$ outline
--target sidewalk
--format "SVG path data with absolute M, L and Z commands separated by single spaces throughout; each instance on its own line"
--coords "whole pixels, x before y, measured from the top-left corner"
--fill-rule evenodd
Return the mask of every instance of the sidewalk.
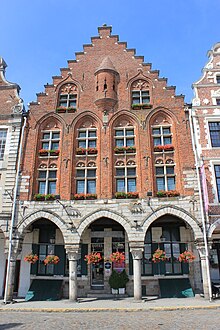
M 195 309 L 213 309 L 220 308 L 220 298 L 216 299 L 211 302 L 208 301 L 198 295 L 193 298 L 168 298 L 146 297 L 140 302 L 135 302 L 133 297 L 116 299 L 79 298 L 78 302 L 70 302 L 69 300 L 49 301 L 31 301 L 27 302 L 23 299 L 18 299 L 12 304 L 4 305 L 3 301 L 0 301 L 0 311 L 15 311 L 48 312 L 79 312 L 108 311 L 130 311 L 165 310 Z

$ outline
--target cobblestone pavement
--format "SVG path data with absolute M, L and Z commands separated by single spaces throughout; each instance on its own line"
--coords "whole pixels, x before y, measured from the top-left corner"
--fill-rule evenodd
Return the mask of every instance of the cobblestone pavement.
M 218 309 L 206 310 L 202 309 L 200 310 L 189 310 L 167 311 L 131 311 L 127 312 L 123 311 L 78 312 L 55 313 L 41 312 L 17 312 L 8 310 L 0 312 L 0 329 L 3 330 L 10 329 L 14 330 L 23 329 L 23 330 L 30 329 L 34 330 L 43 329 L 49 330 L 70 329 L 75 329 L 79 330 L 86 329 L 115 329 L 124 330 L 133 329 L 137 330 L 142 329 L 151 329 L 155 330 L 160 329 L 166 330 L 170 329 L 175 330 L 181 329 L 186 330 L 190 329 L 191 330 L 220 330 L 220 318 Z

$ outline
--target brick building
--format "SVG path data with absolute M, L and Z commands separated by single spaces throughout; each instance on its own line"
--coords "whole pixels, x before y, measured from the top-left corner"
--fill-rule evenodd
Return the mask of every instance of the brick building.
M 206 267 L 203 259 L 198 256 L 203 247 L 203 237 L 201 229 L 201 216 L 194 157 L 191 143 L 188 111 L 184 106 L 184 96 L 175 94 L 175 87 L 167 85 L 167 79 L 159 77 L 159 71 L 151 69 L 151 63 L 145 63 L 143 56 L 135 56 L 135 49 L 128 49 L 126 42 L 120 42 L 117 35 L 111 35 L 111 27 L 103 26 L 98 28 L 99 35 L 91 38 L 91 44 L 83 45 L 83 51 L 76 53 L 76 60 L 68 60 L 68 68 L 62 68 L 60 76 L 54 76 L 52 84 L 45 85 L 45 91 L 37 95 L 37 102 L 30 103 L 30 107 L 25 146 L 20 195 L 20 208 L 18 213 L 17 234 L 20 244 L 17 249 L 17 258 L 21 260 L 19 291 L 19 296 L 25 296 L 31 283 L 45 280 L 51 284 L 55 279 L 59 281 L 63 296 L 75 300 L 77 296 L 85 296 L 92 293 L 111 293 L 108 281 L 112 269 L 125 268 L 130 278 L 126 289 L 129 294 L 140 300 L 142 294 L 158 294 L 166 281 L 171 291 L 174 279 L 181 288 L 181 282 L 189 281 L 194 290 L 207 294 Z M 179 255 L 187 249 L 192 250 L 196 256 L 195 262 L 190 265 L 178 262 Z M 95 264 L 87 265 L 84 260 L 85 255 L 94 251 L 106 258 Z M 165 250 L 168 258 L 166 262 L 152 263 L 152 255 L 157 248 Z M 109 263 L 110 254 L 117 251 L 125 253 L 125 262 L 121 264 Z M 39 256 L 38 262 L 31 266 L 23 261 L 24 256 L 31 251 Z M 46 256 L 56 254 L 60 259 L 59 264 L 46 266 L 42 263 Z
M 1 263 L 0 272 L 0 295 L 3 295 L 6 270 L 6 254 L 8 251 L 9 230 L 12 219 L 13 209 L 13 204 L 12 202 L 15 190 L 16 174 L 19 148 L 22 119 L 23 102 L 19 95 L 20 88 L 17 84 L 6 81 L 5 72 L 7 65 L 3 58 L 0 56 L 0 265 Z M 14 291 L 16 292 L 18 288 L 19 261 L 16 262 L 15 269 L 15 276 L 16 274 Z
M 201 174 L 204 183 L 202 187 L 203 199 L 205 210 L 205 217 L 207 229 L 207 233 L 210 249 L 210 270 L 211 280 L 214 282 L 219 282 L 220 276 L 220 222 L 219 218 L 220 214 L 220 208 L 219 204 L 220 198 L 220 117 L 220 43 L 216 43 L 208 53 L 209 61 L 204 67 L 202 73 L 202 77 L 196 82 L 193 85 L 195 95 L 192 106 L 192 117 L 193 137 L 198 164 L 202 170 Z

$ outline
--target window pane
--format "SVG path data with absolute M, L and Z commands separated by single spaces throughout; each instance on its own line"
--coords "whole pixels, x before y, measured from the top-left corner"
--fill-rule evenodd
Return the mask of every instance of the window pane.
M 38 193 L 41 194 L 45 194 L 45 192 L 46 182 L 44 181 L 42 182 L 41 180 L 39 183 Z
M 117 179 L 116 182 L 116 188 L 117 192 L 124 192 L 125 190 L 125 180 L 123 179 Z
M 167 166 L 166 169 L 166 173 L 169 174 L 174 174 L 174 166 Z
M 48 186 L 48 193 L 51 194 L 55 194 L 56 192 L 56 181 L 49 181 Z
M 164 145 L 171 144 L 172 142 L 172 141 L 171 137 L 164 137 Z
M 124 176 L 125 174 L 125 169 L 123 168 L 116 168 L 116 176 Z
M 127 175 L 130 176 L 135 176 L 136 174 L 136 168 L 127 168 Z
M 209 125 L 210 135 L 212 147 L 220 147 L 220 122 L 209 122 Z
M 60 137 L 60 133 L 59 132 L 55 132 L 53 133 L 52 134 L 52 139 L 59 139 Z
M 219 105 L 220 105 L 220 99 L 216 99 L 216 104 Z
M 154 138 L 156 137 L 153 138 L 154 146 L 161 145 L 161 138 L 159 137 Z
M 70 101 L 69 102 L 69 107 L 74 107 L 75 109 L 76 105 L 76 100 L 72 100 Z
M 148 104 L 150 102 L 150 98 L 148 97 L 142 97 L 142 103 L 144 104 Z
M 165 181 L 164 177 L 160 177 L 162 178 L 156 178 L 157 188 L 158 191 L 163 190 L 165 190 Z
M 50 169 L 49 174 L 49 178 L 56 178 L 56 175 L 57 171 L 51 171 Z
M 46 178 L 46 171 L 39 171 L 39 178 Z
M 133 136 L 134 134 L 134 130 L 132 129 L 128 129 L 130 130 L 126 130 L 126 136 Z
M 59 148 L 59 142 L 52 142 L 51 147 L 52 150 L 58 150 Z
M 96 193 L 96 180 L 88 180 L 87 183 L 87 193 Z
M 136 179 L 129 179 L 127 180 L 128 184 L 128 188 L 127 191 L 130 192 L 136 192 Z
M 49 148 L 49 142 L 43 142 L 42 145 L 42 149 L 44 149 L 48 150 Z
M 85 177 L 85 170 L 77 170 L 76 175 L 76 177 Z
M 86 137 L 86 131 L 79 131 L 78 136 L 79 138 Z
M 82 148 L 86 148 L 86 141 L 82 140 L 84 141 L 78 141 L 78 147 Z
M 115 136 L 123 136 L 124 134 L 123 130 L 116 130 L 115 132 Z
M 96 170 L 94 169 L 91 169 L 87 170 L 87 177 L 96 177 Z
M 144 96 L 149 96 L 149 91 L 141 91 L 142 98 Z
M 140 95 L 140 91 L 132 91 L 132 97 L 139 97 Z
M 175 190 L 175 177 L 170 177 L 172 178 L 168 177 L 167 180 L 167 187 L 168 191 L 171 190 Z
M 164 167 L 156 167 L 156 175 L 163 175 L 164 173 Z
M 77 97 L 77 95 L 75 94 L 69 94 L 69 99 L 72 100 L 76 99 Z
M 167 134 L 171 134 L 171 132 L 170 127 L 166 128 L 161 129 L 163 130 L 163 134 L 166 135 Z
M 220 76 L 216 76 L 216 80 L 217 84 L 220 84 Z
M 160 128 L 153 128 L 152 130 L 152 134 L 155 135 L 160 135 Z
M 116 141 L 116 145 L 117 147 L 121 147 L 124 146 L 124 140 L 122 139 L 117 139 Z
M 88 147 L 92 148 L 96 148 L 96 140 L 89 140 L 88 143 Z
M 85 191 L 84 186 L 85 188 L 85 181 L 83 180 L 77 180 L 77 187 L 76 191 L 79 195 L 79 193 L 84 193 Z
M 67 100 L 68 96 L 67 94 L 62 94 L 64 95 L 60 95 L 60 100 Z
M 47 133 L 43 133 L 43 139 L 50 139 L 50 133 L 49 132 Z
M 126 146 L 134 146 L 134 138 L 127 138 L 126 141 Z
M 88 134 L 89 137 L 96 137 L 96 131 L 89 131 Z

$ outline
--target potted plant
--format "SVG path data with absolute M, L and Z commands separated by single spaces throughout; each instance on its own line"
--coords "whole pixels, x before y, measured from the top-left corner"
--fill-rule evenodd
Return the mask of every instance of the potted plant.
M 32 253 L 30 253 L 24 257 L 24 261 L 29 263 L 31 264 L 35 264 L 39 259 L 37 255 Z
M 124 270 L 120 273 L 114 270 L 113 270 L 109 278 L 109 284 L 112 290 L 113 295 L 114 294 L 118 294 L 119 293 L 119 289 L 124 289 L 124 290 L 120 290 L 121 294 L 124 294 L 125 291 L 126 285 L 129 280 L 128 276 L 125 270 Z
M 97 199 L 97 194 L 86 194 L 85 199 L 88 200 L 93 200 Z
M 79 193 L 81 194 L 74 194 L 73 197 L 74 200 L 85 200 L 86 199 L 86 195 L 83 193 Z
M 124 153 L 125 149 L 125 147 L 115 147 L 114 150 L 116 154 L 120 153 Z
M 119 275 L 119 294 L 125 294 L 126 285 L 129 280 L 129 278 L 125 270 L 125 268 Z
M 193 262 L 195 259 L 196 258 L 194 254 L 193 253 L 193 252 L 187 250 L 182 253 L 180 255 L 178 259 L 180 262 L 189 263 Z
M 110 256 L 110 261 L 113 262 L 121 264 L 122 263 L 125 261 L 125 256 L 124 252 L 120 252 L 119 251 L 112 253 Z
M 76 111 L 76 107 L 68 107 L 67 110 L 68 113 L 75 113 Z
M 118 199 L 125 199 L 127 196 L 128 195 L 124 192 L 116 192 L 115 194 L 115 198 Z
M 137 110 L 141 109 L 141 104 L 139 103 L 135 104 L 137 103 L 134 103 L 131 105 L 132 109 Z
M 46 194 L 45 196 L 45 200 L 48 201 L 52 201 L 56 199 L 56 195 L 52 194 Z
M 88 154 L 91 154 L 89 155 L 93 154 L 97 154 L 97 148 L 88 148 L 87 150 Z
M 132 198 L 133 199 L 134 197 L 134 199 L 139 197 L 139 196 L 138 192 L 128 192 L 127 194 L 127 198 L 131 199 Z
M 172 144 L 168 144 L 163 146 L 164 147 L 164 151 L 173 151 L 174 150 L 174 146 Z
M 39 155 L 42 156 L 47 156 L 49 151 L 50 150 L 44 149 L 40 149 L 39 151 Z
M 58 150 L 53 149 L 51 150 L 49 150 L 50 157 L 51 156 L 58 156 L 60 151 L 57 149 Z
M 43 262 L 44 262 L 45 265 L 52 264 L 58 264 L 60 260 L 58 256 L 54 255 L 47 255 Z
M 164 147 L 163 145 L 156 145 L 158 146 L 154 146 L 154 150 L 155 152 L 159 152 L 163 151 Z
M 60 106 L 56 108 L 56 112 L 61 113 L 65 113 L 67 109 L 67 108 L 63 106 Z
M 136 151 L 136 147 L 134 146 L 128 146 L 124 147 L 125 151 L 129 153 L 135 153 Z
M 157 197 L 176 197 L 180 196 L 180 193 L 179 192 L 175 190 L 166 191 L 160 190 L 162 191 L 158 191 L 156 194 Z
M 37 201 L 45 201 L 45 195 L 43 194 L 35 194 L 34 196 L 34 200 Z
M 154 253 L 152 257 L 152 261 L 155 263 L 159 263 L 161 261 L 166 261 L 167 257 L 166 259 L 166 255 L 165 251 L 162 250 L 158 248 Z
M 88 264 L 94 264 L 99 263 L 102 259 L 102 257 L 100 253 L 98 252 L 91 252 L 91 253 L 87 255 L 86 254 L 84 259 L 87 263 Z

